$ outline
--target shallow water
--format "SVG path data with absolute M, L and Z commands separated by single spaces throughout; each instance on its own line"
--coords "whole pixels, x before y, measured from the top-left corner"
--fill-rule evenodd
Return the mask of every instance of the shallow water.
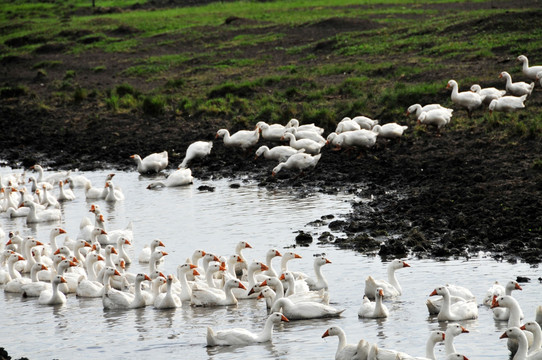
M 195 308 L 186 304 L 176 310 L 157 310 L 151 307 L 136 310 L 104 311 L 100 299 L 80 299 L 70 295 L 65 306 L 58 307 L 40 306 L 35 299 L 27 299 L 0 291 L 0 303 L 4 304 L 0 316 L 0 346 L 5 347 L 13 358 L 25 356 L 31 359 L 43 359 L 76 357 L 91 358 L 147 358 L 151 356 L 202 359 L 304 359 L 310 356 L 316 359 L 333 359 L 337 346 L 337 338 L 320 338 L 326 329 L 334 324 L 340 326 L 346 331 L 350 344 L 363 338 L 384 347 L 404 351 L 416 356 L 424 356 L 426 339 L 429 331 L 446 327 L 427 314 L 425 300 L 435 287 L 447 282 L 469 287 L 480 302 L 487 289 L 496 279 L 503 283 L 520 275 L 530 277 L 532 282 L 522 284 L 524 290 L 514 293 L 528 319 L 533 319 L 536 305 L 542 305 L 542 286 L 536 279 L 541 276 L 540 271 L 525 264 L 498 263 L 489 258 L 477 256 L 468 260 L 442 261 L 407 259 L 411 267 L 398 271 L 397 275 L 403 288 L 403 295 L 397 300 L 385 302 L 390 310 L 390 317 L 384 320 L 362 320 L 357 318 L 357 310 L 361 303 L 365 276 L 372 275 L 382 278 L 386 277 L 386 264 L 378 257 L 370 257 L 314 243 L 308 247 L 299 247 L 294 250 L 303 257 L 289 262 L 290 269 L 312 273 L 312 255 L 325 252 L 332 263 L 322 268 L 329 282 L 332 305 L 346 310 L 340 319 L 294 321 L 275 327 L 272 343 L 240 347 L 207 348 L 205 337 L 207 325 L 217 329 L 240 327 L 259 331 L 267 315 L 264 303 L 251 300 L 240 301 L 236 307 L 212 308 Z M 347 194 L 298 196 L 295 191 L 283 190 L 270 191 L 244 180 L 195 181 L 191 186 L 150 191 L 144 188 L 154 179 L 140 176 L 134 172 L 118 172 L 113 181 L 125 192 L 126 200 L 111 205 L 102 201 L 86 202 L 82 189 L 76 189 L 77 199 L 64 204 L 62 225 L 71 237 L 76 237 L 81 219 L 89 214 L 90 203 L 98 203 L 106 216 L 108 230 L 123 228 L 132 220 L 135 234 L 130 253 L 134 261 L 128 271 L 138 272 L 147 270 L 137 262 L 137 255 L 146 243 L 157 237 L 165 243 L 168 254 L 161 269 L 163 273 L 174 273 L 177 266 L 198 249 L 222 255 L 232 254 L 238 241 L 245 240 L 254 247 L 243 252 L 247 259 L 264 260 L 265 252 L 272 246 L 282 251 L 295 242 L 295 231 L 302 229 L 315 235 L 328 230 L 327 226 L 316 228 L 305 224 L 331 213 L 337 217 L 350 212 L 350 200 L 361 201 Z M 490 310 L 482 306 L 477 320 L 461 322 L 471 331 L 456 338 L 456 349 L 472 359 L 507 359 L 506 341 L 499 339 L 507 324 L 493 321 Z M 16 230 L 46 242 L 53 224 L 41 224 L 31 227 L 26 226 L 23 219 L 9 220 L 2 216 L 0 222 L 5 232 Z M 108 171 L 84 173 L 95 185 L 102 184 Z M 200 184 L 215 187 L 215 192 L 197 191 Z M 436 345 L 437 358 L 444 358 L 444 345 Z M 273 266 L 278 269 L 280 260 L 274 259 Z

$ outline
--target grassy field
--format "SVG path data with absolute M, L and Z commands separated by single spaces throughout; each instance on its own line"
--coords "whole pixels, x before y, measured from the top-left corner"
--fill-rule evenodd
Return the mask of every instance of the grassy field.
M 452 78 L 458 81 L 461 90 L 467 90 L 473 83 L 504 88 L 504 82 L 497 77 L 501 71 L 509 71 L 515 81 L 526 81 L 515 58 L 522 53 L 534 64 L 542 64 L 542 11 L 527 1 L 347 1 L 248 1 L 214 2 L 198 6 L 186 6 L 181 2 L 96 1 L 96 8 L 91 8 L 91 2 L 74 0 L 41 2 L 18 0 L 4 3 L 0 10 L 0 62 L 4 71 L 1 93 L 2 99 L 19 98 L 24 104 L 47 112 L 74 113 L 92 108 L 93 114 L 131 114 L 144 117 L 165 117 L 177 119 L 218 119 L 239 128 L 251 126 L 259 120 L 284 123 L 294 117 L 304 122 L 315 122 L 331 131 L 344 116 L 366 115 L 384 121 L 408 122 L 403 113 L 413 103 L 439 103 L 453 108 L 446 84 Z M 469 120 L 464 111 L 457 109 L 452 127 L 486 126 L 505 134 L 536 136 L 542 134 L 540 89 L 538 85 L 523 111 L 512 114 L 489 114 L 480 110 Z

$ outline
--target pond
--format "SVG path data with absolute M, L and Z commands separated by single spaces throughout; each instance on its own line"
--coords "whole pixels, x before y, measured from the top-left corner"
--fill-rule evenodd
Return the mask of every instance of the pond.
M 387 263 L 378 257 L 364 256 L 355 252 L 317 243 L 318 234 L 330 230 L 325 226 L 306 225 L 329 214 L 337 219 L 351 211 L 351 202 L 369 198 L 372 194 L 301 194 L 292 189 L 268 190 L 247 179 L 195 181 L 189 186 L 147 191 L 146 186 L 155 179 L 141 176 L 135 172 L 117 172 L 113 182 L 122 189 L 127 199 L 111 204 L 102 201 L 86 201 L 82 189 L 75 189 L 77 199 L 63 204 L 61 225 L 72 239 L 78 235 L 81 218 L 92 215 L 88 210 L 94 202 L 104 211 L 108 230 L 124 228 L 131 220 L 134 230 L 134 241 L 129 250 L 134 263 L 126 270 L 133 272 L 147 271 L 147 266 L 137 263 L 137 256 L 145 244 L 156 238 L 163 242 L 168 253 L 161 268 L 163 274 L 175 273 L 177 265 L 183 263 L 197 248 L 220 255 L 233 255 L 236 244 L 243 239 L 253 245 L 243 253 L 248 260 L 264 261 L 266 251 L 273 246 L 282 252 L 295 243 L 296 231 L 301 230 L 312 234 L 315 240 L 310 246 L 291 249 L 303 257 L 289 262 L 290 269 L 313 275 L 313 254 L 325 253 L 332 263 L 321 268 L 329 282 L 331 305 L 346 310 L 338 319 L 293 321 L 275 327 L 272 343 L 238 347 L 206 347 L 206 328 L 211 325 L 215 330 L 238 327 L 260 331 L 267 314 L 263 301 L 241 300 L 237 306 L 210 308 L 198 308 L 186 304 L 174 310 L 158 310 L 150 307 L 134 310 L 104 310 L 101 299 L 82 299 L 70 294 L 66 304 L 58 307 L 42 306 L 34 299 L 0 291 L 2 338 L 1 344 L 14 359 L 25 356 L 31 359 L 100 358 L 147 358 L 151 356 L 202 359 L 305 359 L 309 355 L 317 359 L 334 359 L 338 341 L 336 337 L 320 338 L 329 326 L 336 325 L 344 329 L 351 344 L 363 338 L 384 348 L 400 350 L 415 356 L 424 356 L 426 339 L 431 330 L 444 329 L 446 325 L 428 314 L 424 301 L 436 286 L 452 283 L 468 287 L 476 296 L 479 303 L 492 283 L 497 280 L 503 283 L 520 275 L 532 280 L 522 283 L 523 291 L 514 292 L 528 320 L 533 319 L 536 306 L 542 304 L 542 286 L 539 282 L 540 270 L 523 263 L 501 263 L 479 253 L 468 259 L 451 259 L 446 261 L 406 259 L 411 266 L 396 272 L 404 293 L 399 299 L 385 301 L 391 315 L 385 320 L 358 320 L 357 311 L 362 301 L 365 278 L 369 275 L 385 279 Z M 491 310 L 480 305 L 478 320 L 460 322 L 471 331 L 456 338 L 456 349 L 471 359 L 504 359 L 508 357 L 507 342 L 498 338 L 506 328 L 506 323 L 493 321 Z M 55 224 L 26 225 L 23 218 L 11 219 L 1 216 L 0 221 L 3 231 L 20 231 L 23 236 L 32 235 L 44 242 L 48 241 L 49 231 Z M 97 187 L 111 171 L 81 172 Z M 437 358 L 444 358 L 444 346 L 440 343 L 436 348 Z M 211 187 L 214 191 L 198 191 L 201 185 Z M 273 266 L 278 269 L 280 260 L 274 259 Z M 1 169 L 4 174 L 13 170 Z

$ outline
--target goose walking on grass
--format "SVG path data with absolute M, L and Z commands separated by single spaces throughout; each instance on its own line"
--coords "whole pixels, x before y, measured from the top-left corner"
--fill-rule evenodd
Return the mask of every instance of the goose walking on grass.
M 487 105 L 489 105 L 490 104 L 492 100 L 494 100 L 498 99 L 502 97 L 506 94 L 506 90 L 501 90 L 497 89 L 494 87 L 483 88 L 478 84 L 473 84 L 470 89 L 472 91 L 478 94 L 482 97 L 482 102 Z
M 506 112 L 512 112 L 519 109 L 525 108 L 524 102 L 526 99 L 527 95 L 523 95 L 519 97 L 513 96 L 505 96 L 498 99 L 492 101 L 489 106 L 489 111 L 491 115 L 493 111 Z
M 535 80 L 538 73 L 542 72 L 542 65 L 534 66 L 529 66 L 529 62 L 527 57 L 524 55 L 519 55 L 516 59 L 522 63 L 522 73 L 530 79 Z
M 531 95 L 534 88 L 535 84 L 534 82 L 530 83 L 522 82 L 513 82 L 511 76 L 508 72 L 504 71 L 500 73 L 499 78 L 504 78 L 506 82 L 506 91 L 515 96 Z
M 459 87 L 458 83 L 454 80 L 449 80 L 446 87 L 447 89 L 452 88 L 451 98 L 452 102 L 461 107 L 467 110 L 469 118 L 473 117 L 472 116 L 472 111 L 478 108 L 482 105 L 482 98 L 479 94 L 469 91 L 459 92 Z

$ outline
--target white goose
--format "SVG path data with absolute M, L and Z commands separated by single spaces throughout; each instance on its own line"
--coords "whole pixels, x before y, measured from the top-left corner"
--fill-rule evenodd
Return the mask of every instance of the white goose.
M 254 130 L 241 130 L 231 135 L 227 129 L 219 129 L 216 134 L 215 138 L 223 138 L 224 145 L 230 147 L 239 147 L 245 151 L 251 147 L 255 146 L 259 139 L 260 132 L 258 128 Z
M 268 124 L 262 121 L 256 124 L 256 127 L 260 129 L 261 135 L 263 139 L 270 141 L 280 141 L 280 140 L 283 135 L 286 128 L 283 125 L 279 124 Z
M 489 105 L 490 104 L 492 100 L 494 100 L 498 99 L 502 97 L 506 94 L 506 90 L 501 90 L 497 89 L 494 87 L 483 88 L 478 84 L 473 84 L 470 89 L 472 91 L 478 94 L 482 97 L 482 102 L 487 105 Z
M 148 275 L 141 273 L 136 276 L 134 288 L 134 294 L 109 288 L 109 283 L 105 284 L 109 279 L 111 271 L 107 271 L 104 273 L 104 293 L 102 299 L 104 308 L 109 309 L 132 309 L 146 306 L 146 302 L 141 292 L 141 283 L 144 281 L 152 281 Z
M 142 159 L 138 154 L 131 155 L 130 157 L 135 160 L 137 166 L 137 170 L 140 174 L 157 173 L 165 169 L 168 165 L 168 151 L 164 151 L 160 153 L 153 153 L 149 155 Z
M 190 301 L 192 293 L 192 285 L 188 281 L 186 276 L 189 271 L 194 277 L 200 275 L 198 271 L 196 270 L 197 266 L 189 263 L 185 263 L 177 267 L 177 276 L 179 281 L 181 285 L 181 290 L 178 294 L 182 302 L 183 301 Z
M 64 187 L 64 183 L 61 179 L 61 181 L 59 181 L 59 192 L 58 201 L 71 201 L 75 199 L 75 195 L 71 189 L 67 188 Z
M 511 280 L 507 282 L 506 286 L 502 286 L 499 281 L 495 281 L 489 288 L 486 292 L 483 301 L 483 305 L 490 306 L 492 305 L 494 296 L 511 295 L 512 291 L 517 290 L 523 290 L 517 281 Z
M 521 316 L 523 313 L 519 304 L 517 300 L 511 296 L 507 295 L 503 295 L 498 297 L 495 297 L 491 306 L 491 309 L 502 307 L 508 308 L 510 313 L 507 324 L 508 327 L 521 327 Z M 508 349 L 513 353 L 517 351 L 519 346 L 517 339 L 510 339 L 507 343 Z M 530 332 L 525 332 L 526 337 L 528 345 L 532 344 L 533 340 L 533 334 Z
M 348 344 L 346 335 L 343 329 L 337 326 L 334 326 L 327 329 L 322 336 L 323 339 L 329 336 L 338 336 L 339 340 L 335 356 L 335 360 L 349 360 L 354 359 L 354 356 L 357 352 L 358 344 Z
M 4 292 L 12 292 L 17 293 L 22 292 L 22 285 L 30 283 L 31 279 L 23 277 L 20 274 L 15 268 L 15 263 L 19 261 L 25 261 L 24 257 L 16 253 L 13 253 L 9 255 L 7 262 L 10 279 L 6 284 L 4 288 Z
M 288 322 L 289 320 L 282 313 L 276 312 L 268 316 L 263 329 L 260 333 L 255 333 L 251 330 L 241 329 L 243 328 L 237 328 L 215 331 L 210 327 L 207 328 L 207 345 L 210 346 L 246 345 L 256 343 L 261 343 L 271 341 L 273 329 L 274 325 L 278 325 L 281 321 Z
M 439 104 L 428 104 L 424 106 L 420 104 L 412 104 L 407 110 L 406 115 L 414 114 L 417 119 L 424 112 L 428 112 L 434 110 L 444 111 L 449 114 L 450 118 L 451 118 L 453 111 L 453 109 L 451 109 L 444 107 Z
M 181 163 L 178 167 L 178 169 L 186 168 L 189 162 L 195 159 L 205 157 L 209 155 L 212 149 L 213 145 L 213 141 L 197 141 L 191 144 L 190 144 L 186 151 L 185 157 Z
M 295 280 L 294 275 L 288 271 L 281 274 L 279 280 L 286 282 L 287 286 L 287 290 L 284 295 L 289 298 L 294 302 L 309 301 L 313 301 L 322 303 L 329 304 L 329 293 L 325 289 L 321 289 L 317 291 L 310 291 L 307 286 L 304 279 Z M 275 279 L 267 278 L 271 281 Z
M 517 351 L 511 360 L 542 360 L 542 351 L 537 351 L 531 354 L 528 353 L 528 339 L 525 332 L 519 328 L 514 326 L 507 329 L 500 337 L 501 339 L 506 338 L 514 340 L 518 343 Z
M 221 306 L 236 305 L 238 301 L 232 293 L 232 289 L 235 287 L 241 288 L 246 290 L 245 286 L 237 279 L 231 279 L 225 282 L 224 291 L 221 293 L 214 292 L 207 289 L 196 286 L 192 289 L 191 304 L 197 306 Z
M 147 187 L 147 189 L 153 189 L 163 187 L 174 187 L 188 185 L 193 183 L 193 178 L 191 170 L 188 168 L 180 168 L 169 174 L 165 181 L 161 181 L 151 182 Z
M 321 267 L 326 264 L 330 264 L 332 262 L 326 258 L 325 255 L 316 255 L 313 264 L 316 277 L 314 278 L 306 278 L 305 281 L 309 287 L 309 291 L 310 290 L 314 291 L 322 289 L 328 290 L 328 283 L 322 273 Z
M 300 125 L 299 120 L 298 120 L 294 118 L 287 123 L 286 128 L 294 128 L 299 131 L 311 131 L 315 132 L 319 134 L 323 134 L 324 130 L 323 128 L 319 127 L 314 124 L 306 124 Z
M 323 138 L 321 134 L 314 131 L 306 130 L 298 130 L 295 128 L 289 128 L 285 129 L 284 134 L 289 133 L 293 134 L 297 140 L 302 140 L 306 139 L 308 140 L 312 140 L 320 144 L 325 143 L 325 139 Z
M 76 295 L 79 297 L 94 298 L 103 296 L 103 291 L 104 287 L 102 283 L 98 280 L 96 272 L 95 266 L 98 261 L 105 261 L 105 259 L 100 255 L 94 252 L 88 254 L 86 260 L 87 278 L 81 278 L 78 283 L 76 290 Z M 120 274 L 117 270 L 117 275 L 120 276 Z
M 436 360 L 436 358 L 434 350 L 437 343 L 445 341 L 446 337 L 445 333 L 441 331 L 432 331 L 429 335 L 428 340 L 427 338 L 426 344 L 425 357 L 403 357 L 403 359 L 414 360 Z
M 446 328 L 444 340 L 445 344 L 445 351 L 447 355 L 449 355 L 457 352 L 454 345 L 454 341 L 455 337 L 464 333 L 469 333 L 469 331 L 465 328 L 459 324 L 455 323 L 449 323 Z
M 338 309 L 329 305 L 316 302 L 308 302 L 310 301 L 294 303 L 291 299 L 286 298 L 281 298 L 276 300 L 271 308 L 271 312 L 282 312 L 288 319 L 293 320 L 339 317 L 345 309 Z
M 322 290 L 317 292 L 312 291 L 308 292 L 294 292 L 289 294 L 288 297 L 291 301 L 295 303 L 302 302 L 315 302 L 322 303 L 328 305 L 329 303 L 329 298 L 328 293 Z M 262 289 L 267 286 L 271 287 L 275 290 L 273 294 L 263 294 L 266 295 L 272 295 L 271 299 L 271 305 L 275 303 L 275 301 L 286 296 L 283 285 L 280 279 L 281 278 L 269 277 L 260 284 L 253 287 L 249 292 L 249 294 L 255 293 L 259 292 L 255 289 L 259 288 Z M 288 277 L 288 281 L 292 281 L 290 272 L 286 272 L 280 276 L 285 279 Z M 288 276 L 283 276 L 284 274 L 288 274 Z
M 462 301 L 475 300 L 475 297 L 470 290 L 464 287 L 458 285 L 450 284 L 446 284 L 445 286 L 448 290 L 450 294 L 450 300 L 451 304 Z M 439 296 L 435 298 L 428 298 L 426 301 L 426 305 L 428 309 L 430 315 L 434 315 L 439 313 L 442 306 L 443 300 L 442 296 Z
M 47 289 L 51 287 L 51 284 L 47 282 L 39 280 L 37 275 L 39 271 L 48 270 L 46 266 L 38 262 L 37 262 L 32 266 L 31 273 L 31 278 L 32 282 L 22 285 L 22 293 L 23 297 L 39 297 L 42 291 Z
M 516 59 L 522 63 L 522 71 L 524 75 L 531 79 L 536 79 L 536 75 L 540 72 L 542 72 L 542 65 L 534 66 L 529 66 L 528 58 L 524 55 L 519 55 Z
M 409 355 L 403 352 L 398 351 L 389 349 L 380 349 L 376 343 L 372 343 L 374 344 L 369 344 L 369 348 L 368 353 L 366 359 L 369 360 L 387 360 L 408 359 Z
M 285 162 L 279 163 L 272 171 L 272 176 L 274 176 L 283 169 L 297 170 L 300 171 L 300 176 L 305 170 L 309 169 L 314 168 L 317 164 L 321 157 L 321 154 L 313 156 L 302 152 L 299 152 L 289 157 Z
M 61 211 L 58 209 L 50 209 L 42 210 L 38 212 L 35 204 L 36 203 L 26 200 L 19 206 L 21 207 L 23 206 L 31 208 L 30 209 L 29 213 L 26 219 L 27 224 L 34 223 L 53 221 L 57 221 L 61 220 Z
M 272 160 L 282 162 L 286 161 L 289 157 L 297 153 L 300 150 L 287 146 L 276 146 L 270 149 L 268 146 L 264 145 L 257 149 L 255 155 L 255 159 L 263 155 L 265 159 Z
M 372 276 L 368 276 L 365 281 L 365 295 L 370 299 L 374 299 L 375 293 L 377 288 L 382 288 L 384 292 L 384 298 L 390 298 L 400 296 L 402 293 L 402 289 L 396 277 L 395 272 L 396 270 L 401 269 L 405 267 L 411 267 L 408 263 L 399 259 L 395 259 L 389 264 L 387 268 L 388 280 L 380 280 L 374 279 Z
M 378 135 L 375 131 L 362 129 L 360 130 L 338 134 L 336 139 L 333 140 L 333 144 L 339 149 L 344 147 L 349 148 L 360 148 L 367 149 L 373 147 L 376 143 Z
M 316 155 L 320 153 L 321 148 L 325 145 L 325 141 L 320 143 L 310 139 L 296 139 L 295 135 L 289 132 L 285 132 L 281 140 L 286 140 L 289 144 L 290 147 L 294 148 L 299 150 L 304 149 L 306 154 Z
M 282 257 L 282 255 L 277 249 L 271 248 L 273 249 L 269 249 L 266 253 L 266 262 L 265 262 L 268 267 L 269 268 L 265 271 L 264 271 L 263 275 L 271 277 L 278 277 L 278 275 L 274 269 L 272 265 L 272 259 L 276 257 Z
M 448 289 L 444 286 L 440 286 L 435 289 L 429 296 L 440 295 L 443 297 L 443 301 L 441 309 L 437 317 L 438 321 L 458 321 L 463 320 L 474 319 L 478 317 L 478 309 L 475 300 L 459 301 L 452 304 L 450 298 L 450 293 Z
M 375 125 L 372 130 L 377 133 L 379 137 L 391 139 L 400 138 L 403 134 L 409 127 L 405 125 L 400 125 L 396 123 L 387 123 L 382 125 Z
M 52 292 L 46 291 L 42 291 L 37 302 L 42 305 L 61 305 L 66 303 L 66 297 L 58 288 L 59 284 L 67 282 L 61 275 L 56 275 L 52 280 L 51 284 L 52 284 Z
M 360 125 L 355 121 L 348 117 L 345 117 L 340 121 L 335 130 L 336 133 L 339 134 L 343 132 L 359 130 L 361 129 Z
M 513 96 L 505 96 L 498 99 L 492 101 L 489 106 L 489 111 L 491 115 L 493 111 L 507 112 L 511 112 L 520 109 L 525 108 L 524 102 L 526 99 L 527 95 L 523 95 L 519 97 Z
M 375 298 L 375 302 L 371 302 L 368 298 L 364 297 L 364 300 L 360 307 L 358 311 L 358 317 L 363 318 L 385 318 L 389 316 L 389 311 L 385 305 L 382 302 L 384 295 L 382 288 L 377 288 L 374 295 Z
M 156 249 L 159 245 L 161 247 L 165 247 L 165 246 L 161 240 L 157 239 L 153 239 L 150 244 L 146 244 L 139 254 L 138 259 L 139 263 L 149 263 L 151 255 Z
M 482 105 L 482 98 L 479 94 L 469 91 L 459 92 L 459 86 L 455 80 L 450 80 L 445 88 L 452 88 L 451 100 L 457 105 L 461 107 L 466 109 L 469 117 L 469 119 L 472 115 L 472 111 Z
M 51 184 L 53 185 L 55 184 L 62 179 L 66 178 L 70 175 L 71 171 L 63 171 L 55 172 L 46 176 L 44 170 L 42 166 L 38 164 L 36 164 L 32 166 L 31 165 L 30 169 L 38 172 L 38 176 L 37 181 L 38 183 L 42 182 L 46 182 Z M 51 189 L 53 188 L 48 188 Z
M 535 321 L 529 321 L 520 327 L 521 330 L 525 330 L 532 333 L 533 335 L 533 339 L 532 343 L 529 348 L 529 354 L 533 353 L 537 351 L 542 351 L 541 346 L 542 348 L 542 330 L 540 325 Z
M 535 84 L 534 82 L 530 83 L 522 82 L 513 82 L 511 76 L 508 72 L 504 71 L 500 73 L 499 78 L 504 78 L 506 81 L 506 91 L 513 95 L 517 96 L 530 95 L 534 88 Z
M 106 182 L 105 187 L 105 188 L 109 190 L 105 198 L 106 201 L 111 202 L 121 201 L 125 199 L 125 197 L 121 190 L 115 186 L 113 182 L 110 180 Z
M 541 70 L 538 74 L 537 72 L 536 79 L 537 80 L 539 81 L 541 86 L 542 86 L 542 72 Z
M 365 116 L 357 116 L 352 119 L 352 120 L 356 122 L 360 127 L 360 129 L 372 130 L 372 129 L 375 125 L 379 124 L 379 120 L 375 120 L 367 117 Z
M 154 307 L 158 309 L 169 309 L 183 306 L 181 300 L 177 295 L 172 292 L 173 276 L 169 274 L 166 281 L 167 289 L 166 293 L 161 293 L 156 296 L 154 303 Z

